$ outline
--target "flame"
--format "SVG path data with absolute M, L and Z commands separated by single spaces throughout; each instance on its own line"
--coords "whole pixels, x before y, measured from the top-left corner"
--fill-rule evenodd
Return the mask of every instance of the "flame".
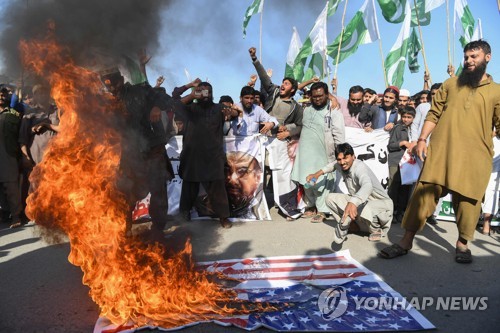
M 57 43 L 53 34 L 42 40 L 21 41 L 20 48 L 25 66 L 50 82 L 52 96 L 61 111 L 60 132 L 51 142 L 42 162 L 33 171 L 31 180 L 35 189 L 28 199 L 27 215 L 41 225 L 61 230 L 68 236 L 71 247 L 69 261 L 83 270 L 83 283 L 90 287 L 90 295 L 101 309 L 101 314 L 117 325 L 122 325 L 131 321 L 137 326 L 152 325 L 172 327 L 191 322 L 250 311 L 244 304 L 239 304 L 238 309 L 226 305 L 235 302 L 236 292 L 223 288 L 209 280 L 208 273 L 195 270 L 192 261 L 192 248 L 188 240 L 183 250 L 166 258 L 164 247 L 158 243 L 148 244 L 126 236 L 126 222 L 129 211 L 125 196 L 116 188 L 121 152 L 121 134 L 110 125 L 120 116 L 120 109 L 112 98 L 101 93 L 102 85 L 96 73 L 77 66 L 69 57 L 66 49 Z

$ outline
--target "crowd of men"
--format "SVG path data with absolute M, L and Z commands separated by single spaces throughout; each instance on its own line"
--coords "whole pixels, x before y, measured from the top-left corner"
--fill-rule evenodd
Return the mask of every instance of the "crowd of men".
M 349 232 L 367 232 L 369 241 L 378 241 L 386 235 L 392 223 L 401 223 L 406 232 L 400 242 L 382 250 L 378 256 L 391 259 L 408 253 L 416 233 L 431 219 L 439 198 L 451 192 L 459 231 L 455 256 L 456 262 L 467 263 L 473 260 L 467 244 L 472 239 L 481 210 L 481 204 L 492 169 L 493 134 L 500 135 L 500 88 L 485 71 L 491 56 L 490 45 L 484 41 L 474 41 L 465 46 L 462 73 L 447 80 L 442 84 L 429 85 L 428 76 L 424 77 L 424 89 L 412 97 L 408 90 L 389 85 L 380 95 L 372 89 L 357 85 L 350 88 L 347 98 L 336 95 L 336 80 L 331 82 L 332 90 L 317 78 L 299 84 L 295 79 L 286 76 L 278 86 L 272 82 L 272 71 L 266 71 L 256 56 L 256 48 L 249 48 L 249 55 L 257 73 L 241 90 L 239 102 L 235 103 L 230 96 L 222 96 L 218 104 L 214 102 L 212 84 L 197 79 L 167 94 L 159 77 L 155 88 L 146 83 L 134 85 L 127 82 L 117 68 L 101 72 L 101 79 L 108 92 L 123 105 L 127 115 L 126 127 L 123 136 L 127 152 L 122 155 L 141 156 L 132 162 L 122 158 L 121 175 L 131 180 L 121 189 L 128 194 L 131 211 L 136 201 L 151 193 L 150 210 L 153 239 L 160 239 L 167 224 L 168 196 L 165 184 L 175 175 L 164 146 L 173 135 L 183 135 L 183 146 L 180 159 L 179 174 L 183 181 L 180 202 L 180 216 L 188 221 L 202 185 L 206 194 L 203 199 L 210 216 L 218 217 L 223 228 L 232 227 L 229 219 L 251 201 L 254 188 L 249 190 L 234 185 L 238 178 L 251 176 L 260 181 L 263 170 L 255 160 L 233 153 L 229 159 L 224 150 L 224 136 L 251 136 L 260 133 L 278 141 L 284 148 L 297 144 L 290 179 L 304 190 L 305 210 L 300 214 L 317 224 L 331 217 L 336 222 L 334 240 L 340 246 Z M 13 87 L 4 84 L 0 91 L 0 192 L 1 218 L 15 228 L 27 222 L 23 212 L 29 187 L 29 173 L 41 161 L 51 139 L 59 130 L 59 111 L 50 98 L 50 90 L 47 86 L 37 85 L 20 93 Z M 358 128 L 368 132 L 379 129 L 389 132 L 389 188 L 385 190 L 370 169 L 361 160 L 357 160 L 353 148 L 345 139 L 345 127 Z M 415 153 L 425 163 L 420 177 L 414 185 L 402 185 L 399 163 L 405 152 Z M 335 189 L 336 175 L 341 175 L 349 193 L 337 193 Z M 298 101 L 294 97 L 300 90 L 303 97 Z M 260 81 L 260 90 L 254 89 L 258 77 Z M 289 222 L 298 217 L 285 214 Z M 489 224 L 482 230 L 489 233 Z

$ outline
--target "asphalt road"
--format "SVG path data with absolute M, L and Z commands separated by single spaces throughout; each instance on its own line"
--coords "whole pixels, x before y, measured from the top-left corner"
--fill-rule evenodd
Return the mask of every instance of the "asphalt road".
M 440 311 L 430 308 L 420 312 L 435 325 L 440 332 L 500 332 L 500 235 L 485 236 L 478 232 L 470 247 L 474 256 L 474 263 L 467 265 L 454 263 L 454 246 L 457 235 L 455 223 L 441 221 L 435 226 L 427 226 L 417 237 L 412 251 L 406 256 L 392 260 L 383 260 L 376 256 L 378 250 L 398 239 L 403 232 L 399 225 L 393 226 L 388 237 L 377 243 L 369 243 L 366 236 L 350 235 L 342 249 L 348 249 L 357 261 L 380 276 L 393 288 L 405 297 L 442 296 L 488 296 L 488 309 L 483 311 Z M 82 271 L 68 262 L 69 244 L 48 245 L 40 239 L 38 227 L 33 225 L 14 230 L 8 229 L 8 225 L 0 223 L 0 332 L 92 332 L 100 311 L 88 295 L 88 288 L 82 284 Z M 312 224 L 303 218 L 293 222 L 287 222 L 272 208 L 273 221 L 238 223 L 228 230 L 220 228 L 217 222 L 205 220 L 186 223 L 181 226 L 191 234 L 195 259 L 199 261 L 266 256 L 321 254 L 331 253 L 332 233 L 332 224 L 328 221 L 322 224 Z M 234 327 L 226 328 L 211 324 L 202 324 L 183 330 L 183 332 L 242 332 Z M 270 332 L 263 328 L 256 332 Z

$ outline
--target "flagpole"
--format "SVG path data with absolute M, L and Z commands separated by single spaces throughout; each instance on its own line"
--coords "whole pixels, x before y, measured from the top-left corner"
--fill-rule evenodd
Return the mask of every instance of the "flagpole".
M 432 86 L 432 81 L 431 77 L 427 64 L 425 50 L 423 36 L 420 23 L 418 14 L 418 10 L 416 0 L 414 0 L 414 4 L 415 12 L 417 20 L 417 23 L 419 31 L 420 38 L 422 46 L 422 53 L 424 64 L 425 70 L 426 72 L 429 76 L 429 82 Z
M 260 18 L 260 28 L 259 45 L 259 59 L 262 64 L 262 34 L 263 18 L 264 4 L 264 0 L 262 0 L 262 8 Z
M 379 50 L 381 55 L 382 67 L 384 76 L 385 86 L 387 87 L 389 86 L 387 76 L 387 74 L 385 70 L 385 63 L 382 46 L 381 39 L 380 37 L 379 40 Z
M 453 65 L 451 56 L 450 39 L 450 27 L 449 8 L 449 0 L 446 0 L 446 13 L 447 31 L 447 35 L 448 53 L 448 63 L 451 67 L 452 63 Z
M 344 31 L 344 25 L 346 10 L 348 2 L 348 0 L 345 1 L 344 9 L 341 22 L 342 28 L 339 43 L 338 50 L 336 58 L 336 61 L 334 75 L 333 79 L 337 79 L 337 73 L 339 60 L 340 56 L 340 52 L 342 44 L 342 42 Z

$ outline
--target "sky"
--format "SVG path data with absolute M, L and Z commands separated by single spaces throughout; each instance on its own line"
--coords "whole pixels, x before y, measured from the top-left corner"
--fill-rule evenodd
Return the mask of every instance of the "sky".
M 294 25 L 304 42 L 327 1 L 321 0 L 265 0 L 262 18 L 262 49 L 260 49 L 260 14 L 252 17 L 247 28 L 247 36 L 243 39 L 242 26 L 244 13 L 253 0 L 164 0 L 155 33 L 149 33 L 153 41 L 149 41 L 147 51 L 152 57 L 147 67 L 149 80 L 153 85 L 160 74 L 165 77 L 164 86 L 168 92 L 198 77 L 212 83 L 216 101 L 222 95 L 231 95 L 237 102 L 241 89 L 255 72 L 248 53 L 250 46 L 256 46 L 258 55 L 261 51 L 263 67 L 273 69 L 273 82 L 280 84 L 284 75 L 285 63 Z M 385 87 L 379 41 L 360 46 L 356 52 L 337 67 L 338 95 L 346 97 L 351 86 L 359 84 L 382 93 Z M 428 66 L 433 82 L 442 82 L 447 78 L 448 50 L 446 4 L 432 11 L 431 24 L 422 28 L 423 40 Z M 500 16 L 496 0 L 468 0 L 468 4 L 474 18 L 481 19 L 483 38 L 489 42 L 492 48 L 492 58 L 487 71 L 500 81 L 500 56 L 495 56 L 500 50 L 500 37 L 498 32 Z M 383 57 L 387 56 L 399 33 L 402 24 L 392 24 L 385 21 L 375 0 Z M 420 72 L 413 74 L 405 70 L 403 88 L 409 89 L 413 95 L 422 89 L 424 64 L 421 53 L 419 57 Z M 450 40 L 454 64 L 457 68 L 463 55 L 457 36 L 453 36 L 453 10 L 454 0 L 449 0 Z M 341 20 L 346 0 L 340 4 L 336 14 L 328 19 L 328 43 L 332 43 L 341 30 Z M 363 4 L 364 0 L 347 0 L 345 26 Z M 130 22 L 142 25 L 138 14 L 133 20 L 123 16 L 122 21 L 130 26 Z M 109 3 L 120 4 L 118 0 L 111 0 L 101 3 L 100 16 Z M 15 0 L 0 0 L 3 9 Z M 329 67 L 334 71 L 333 59 L 329 58 Z M 117 12 L 114 17 L 120 22 L 121 16 Z M 77 9 L 70 14 L 78 15 Z M 0 22 L 0 31 L 5 27 Z M 26 0 L 27 7 L 32 0 Z M 118 12 L 115 8 L 109 10 Z

